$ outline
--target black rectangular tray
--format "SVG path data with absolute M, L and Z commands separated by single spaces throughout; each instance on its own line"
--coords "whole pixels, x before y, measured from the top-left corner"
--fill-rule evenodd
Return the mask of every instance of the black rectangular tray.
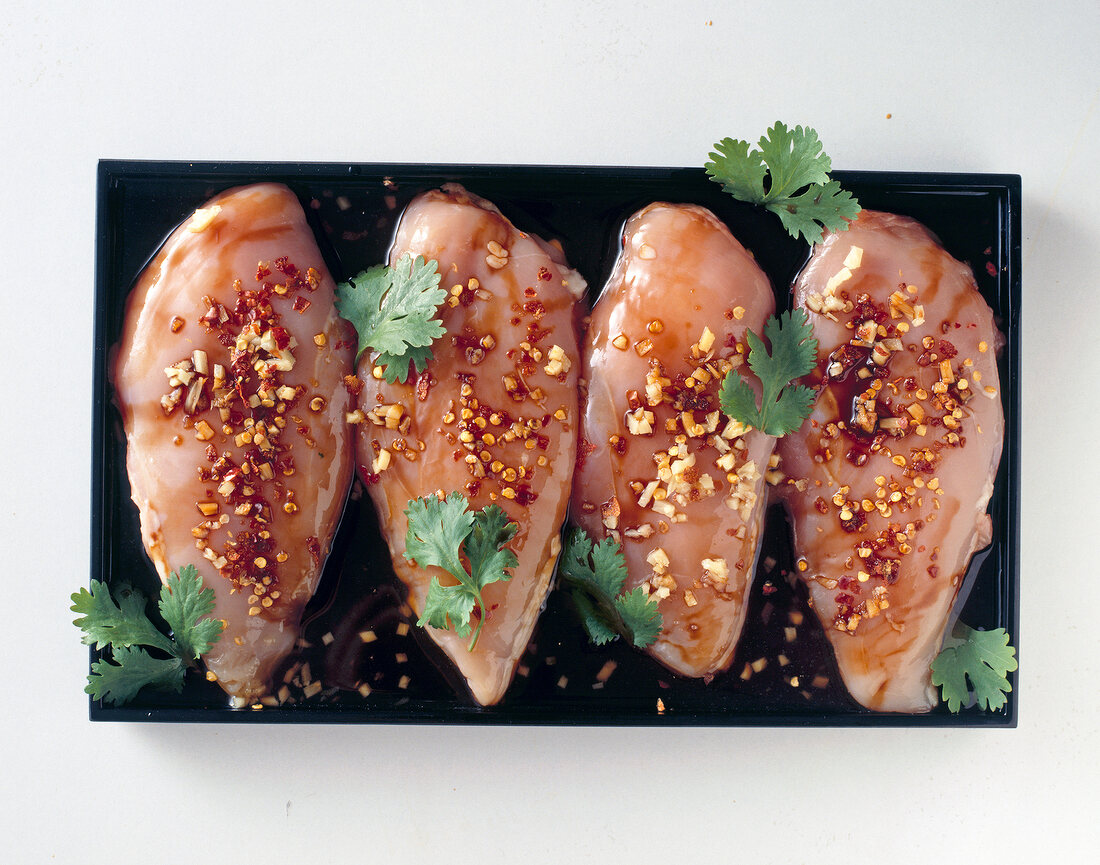
M 316 596 L 307 610 L 301 646 L 284 668 L 287 700 L 280 705 L 233 710 L 218 687 L 193 674 L 180 695 L 147 689 L 125 707 L 90 702 L 92 720 L 275 723 L 462 723 L 588 725 L 985 726 L 1014 727 L 1018 718 L 1015 689 L 1004 711 L 949 713 L 944 705 L 925 715 L 878 714 L 859 707 L 846 693 L 824 634 L 793 575 L 789 533 L 781 511 L 771 510 L 742 639 L 729 671 L 707 682 L 680 678 L 620 641 L 599 649 L 590 646 L 567 597 L 552 592 L 512 686 L 499 706 L 474 706 L 436 648 L 420 633 L 403 602 L 370 503 L 355 492 L 346 511 Z M 698 203 L 715 211 L 753 254 L 772 282 L 780 310 L 788 307 L 789 284 L 808 256 L 808 246 L 789 237 L 773 215 L 728 197 L 697 168 L 149 162 L 104 160 L 98 166 L 93 428 L 91 577 L 111 583 L 126 581 L 154 596 L 160 585 L 143 547 L 125 468 L 125 442 L 107 376 L 111 348 L 119 339 L 126 296 L 135 278 L 172 229 L 211 196 L 229 187 L 262 180 L 283 181 L 299 195 L 333 275 L 340 280 L 384 260 L 401 210 L 417 193 L 453 181 L 492 201 L 521 229 L 561 241 L 569 262 L 587 278 L 594 301 L 617 256 L 622 225 L 631 213 L 655 199 Z M 1016 175 L 838 172 L 832 174 L 867 207 L 914 216 L 936 233 L 952 256 L 968 262 L 1008 341 L 998 365 L 1006 418 L 1005 447 L 990 506 L 995 540 L 972 560 L 956 612 L 970 627 L 1007 628 L 1018 648 L 1020 437 L 1020 178 Z M 803 615 L 796 642 L 786 643 L 784 632 L 792 613 Z M 766 667 L 745 680 L 744 666 L 763 657 Z M 378 638 L 366 643 L 358 634 L 370 630 Z

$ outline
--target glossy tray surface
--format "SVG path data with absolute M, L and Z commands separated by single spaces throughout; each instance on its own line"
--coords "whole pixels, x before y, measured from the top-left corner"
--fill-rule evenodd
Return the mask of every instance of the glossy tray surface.
M 500 706 L 478 708 L 449 677 L 448 664 L 406 614 L 369 499 L 350 501 L 316 596 L 306 612 L 303 644 L 282 671 L 290 698 L 280 705 L 232 711 L 219 687 L 192 675 L 181 695 L 147 689 L 124 708 L 90 703 L 92 720 L 339 723 L 344 722 L 605 725 L 1016 726 L 1016 691 L 1002 713 L 966 710 L 954 716 L 943 706 L 924 716 L 877 714 L 861 708 L 846 694 L 823 631 L 793 576 L 789 532 L 780 509 L 770 511 L 743 636 L 730 670 L 708 682 L 680 678 L 620 641 L 602 648 L 591 647 L 564 592 L 552 592 L 515 679 Z M 92 579 L 132 583 L 152 596 L 160 585 L 142 546 L 125 467 L 125 441 L 106 373 L 112 346 L 118 342 L 126 296 L 135 278 L 172 229 L 214 194 L 231 187 L 261 180 L 283 181 L 297 193 L 310 218 L 330 269 L 338 281 L 384 260 L 398 216 L 416 193 L 455 181 L 496 204 L 518 228 L 561 242 L 569 262 L 588 280 L 593 301 L 615 262 L 623 223 L 632 212 L 655 200 L 693 202 L 711 208 L 754 255 L 773 283 L 779 309 L 789 308 L 789 285 L 809 254 L 807 246 L 790 238 L 772 214 L 729 198 L 697 168 L 541 167 L 512 166 L 144 162 L 107 160 L 98 168 L 95 365 L 93 412 Z M 956 612 L 972 627 L 1006 627 L 1018 649 L 1020 404 L 1020 179 L 1017 175 L 836 172 L 832 174 L 867 207 L 909 215 L 929 226 L 955 258 L 968 262 L 1008 341 L 998 363 L 1006 422 L 1004 453 L 990 506 L 995 540 L 972 561 Z M 794 643 L 785 639 L 791 613 L 804 615 Z M 745 665 L 765 658 L 764 669 L 742 680 Z

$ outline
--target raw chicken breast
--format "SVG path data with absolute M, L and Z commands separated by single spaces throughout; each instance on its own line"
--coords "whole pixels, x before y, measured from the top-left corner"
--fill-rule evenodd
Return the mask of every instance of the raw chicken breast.
M 145 546 L 162 580 L 185 564 L 194 564 L 217 598 L 214 614 L 227 622 L 221 638 L 206 657 L 206 665 L 238 705 L 265 694 L 274 668 L 294 649 L 303 608 L 314 592 L 351 484 L 354 453 L 346 418 L 351 402 L 343 377 L 352 373 L 353 333 L 334 311 L 334 287 L 297 198 L 283 185 L 261 184 L 228 191 L 211 200 L 174 232 L 140 277 L 129 299 L 112 379 L 127 435 L 127 467 Z
M 972 554 L 991 540 L 991 523 L 986 511 L 1001 453 L 1003 424 L 995 356 L 1001 337 L 967 267 L 949 256 L 925 228 L 909 218 L 864 210 L 845 232 L 827 234 L 794 284 L 794 304 L 807 310 L 819 342 L 817 380 L 820 392 L 808 423 L 778 443 L 786 481 L 776 488 L 792 515 L 799 574 L 834 647 L 839 669 L 852 696 L 862 705 L 880 711 L 925 712 L 937 704 L 929 667 L 939 650 L 952 605 Z
M 766 276 L 721 221 L 703 207 L 656 203 L 633 215 L 625 226 L 622 252 L 592 314 L 584 350 L 587 399 L 582 427 L 581 464 L 573 496 L 573 517 L 592 537 L 621 539 L 628 570 L 627 589 L 645 584 L 658 598 L 664 629 L 648 651 L 671 670 L 698 678 L 728 667 L 742 629 L 765 505 L 763 481 L 775 439 L 728 420 L 719 410 L 718 393 L 723 373 L 742 362 L 748 328 L 760 333 L 774 310 L 774 297 Z
M 375 376 L 369 352 L 360 359 L 362 421 L 358 441 L 359 470 L 377 510 L 396 573 L 408 588 L 411 607 L 420 615 L 433 575 L 447 586 L 455 581 L 439 567 L 419 568 L 405 560 L 408 503 L 415 498 L 458 491 L 468 498 L 472 511 L 497 503 L 520 528 L 509 545 L 520 561 L 509 581 L 491 584 L 482 592 L 488 609 L 473 612 L 486 618 L 474 650 L 451 630 L 428 628 L 431 637 L 456 664 L 477 703 L 491 705 L 502 699 L 530 637 L 547 594 L 560 547 L 559 530 L 565 518 L 576 450 L 579 359 L 576 303 L 586 287 L 558 249 L 516 229 L 493 205 L 453 185 L 418 196 L 402 215 L 389 262 L 393 266 L 406 254 L 436 261 L 449 297 L 439 313 L 447 333 L 433 344 L 434 357 L 423 374 L 392 385 Z

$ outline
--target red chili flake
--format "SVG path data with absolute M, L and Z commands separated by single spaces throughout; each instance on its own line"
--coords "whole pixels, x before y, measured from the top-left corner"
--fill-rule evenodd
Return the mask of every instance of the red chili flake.
M 520 505 L 525 507 L 530 505 L 538 498 L 538 494 L 532 491 L 530 487 L 526 484 L 518 484 L 516 487 L 516 496 L 515 501 Z
M 932 565 L 927 568 L 928 575 L 934 579 L 938 577 L 939 569 L 937 565 Z
M 828 511 L 828 504 L 823 497 L 818 496 L 814 503 L 815 509 L 820 513 L 825 515 Z
M 275 341 L 277 347 L 281 350 L 285 349 L 289 344 L 291 336 L 288 330 L 280 326 L 271 327 L 272 336 Z
M 868 453 L 862 449 L 852 448 L 845 455 L 846 460 L 857 467 L 861 467 L 868 461 L 869 457 Z
M 300 314 L 305 312 L 311 306 L 311 302 L 299 294 L 295 299 L 293 303 L 293 309 Z
M 950 342 L 946 340 L 939 340 L 939 352 L 943 358 L 948 359 L 955 357 L 958 353 L 956 347 Z
M 298 275 L 298 267 L 289 261 L 288 257 L 284 256 L 275 260 L 275 267 L 282 273 L 288 276 L 293 277 Z
M 883 324 L 888 318 L 888 313 L 884 307 L 873 302 L 868 294 L 862 294 L 857 297 L 852 315 L 852 321 L 865 321 L 869 319 L 875 321 L 876 324 Z
M 936 459 L 935 455 L 930 461 L 927 456 L 924 450 L 917 450 L 913 449 L 911 453 L 909 465 L 912 470 L 919 473 L 924 473 L 931 472 L 935 465 Z
M 433 382 L 430 372 L 425 371 L 418 376 L 416 385 L 417 399 L 420 401 L 426 401 L 429 395 L 430 388 Z
M 535 288 L 529 286 L 524 289 L 524 293 L 525 297 L 532 298 L 537 297 L 537 292 Z
M 576 463 L 578 472 L 582 469 L 585 461 L 596 449 L 596 446 L 583 437 L 579 440 Z
M 541 265 L 537 273 L 538 279 L 542 281 L 550 281 L 552 278 L 552 273 L 549 269 Z
M 315 565 L 319 564 L 321 553 L 319 541 L 317 537 L 311 536 L 306 539 L 306 546 Z
M 769 581 L 763 584 L 762 589 L 762 593 L 766 596 L 771 595 L 777 592 L 777 588 Z
M 551 333 L 551 329 L 543 329 L 532 323 L 527 326 L 527 333 L 528 341 L 534 344 L 540 341 Z
M 995 265 L 991 262 L 987 260 L 985 267 L 988 274 L 992 277 L 997 277 L 997 269 Z
M 480 492 L 481 486 L 481 480 L 471 480 L 465 484 L 465 488 L 470 497 L 475 496 Z
M 344 376 L 343 382 L 346 389 L 353 397 L 358 397 L 364 386 L 363 382 L 355 375 L 349 375 Z
M 265 262 L 259 262 L 255 276 L 255 280 L 258 282 L 263 282 L 271 273 L 270 269 L 267 267 Z
M 840 519 L 840 524 L 844 531 L 851 533 L 859 531 L 866 523 L 866 518 L 864 514 L 861 510 L 854 509 L 850 509 L 852 516 L 849 520 Z

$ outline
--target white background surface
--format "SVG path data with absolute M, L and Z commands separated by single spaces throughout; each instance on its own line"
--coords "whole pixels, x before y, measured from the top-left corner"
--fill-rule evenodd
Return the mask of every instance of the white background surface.
M 0 703 L 0 859 L 10 863 L 190 862 L 209 857 L 272 861 L 668 862 L 1043 862 L 1093 861 L 1098 805 L 1097 552 L 1096 254 L 1100 8 L 1094 2 L 853 4 L 754 3 L 494 3 L 472 12 L 454 1 L 345 5 L 306 13 L 304 3 L 5 3 L 0 18 L 0 270 L 4 479 L 2 645 L 6 683 Z M 712 142 L 725 135 L 754 138 L 776 118 L 817 128 L 837 168 L 1006 172 L 1024 175 L 1024 460 L 1019 715 L 1017 730 L 603 729 L 91 725 L 83 692 L 87 656 L 70 621 L 68 594 L 87 581 L 95 164 L 99 157 L 210 159 L 700 165 Z

